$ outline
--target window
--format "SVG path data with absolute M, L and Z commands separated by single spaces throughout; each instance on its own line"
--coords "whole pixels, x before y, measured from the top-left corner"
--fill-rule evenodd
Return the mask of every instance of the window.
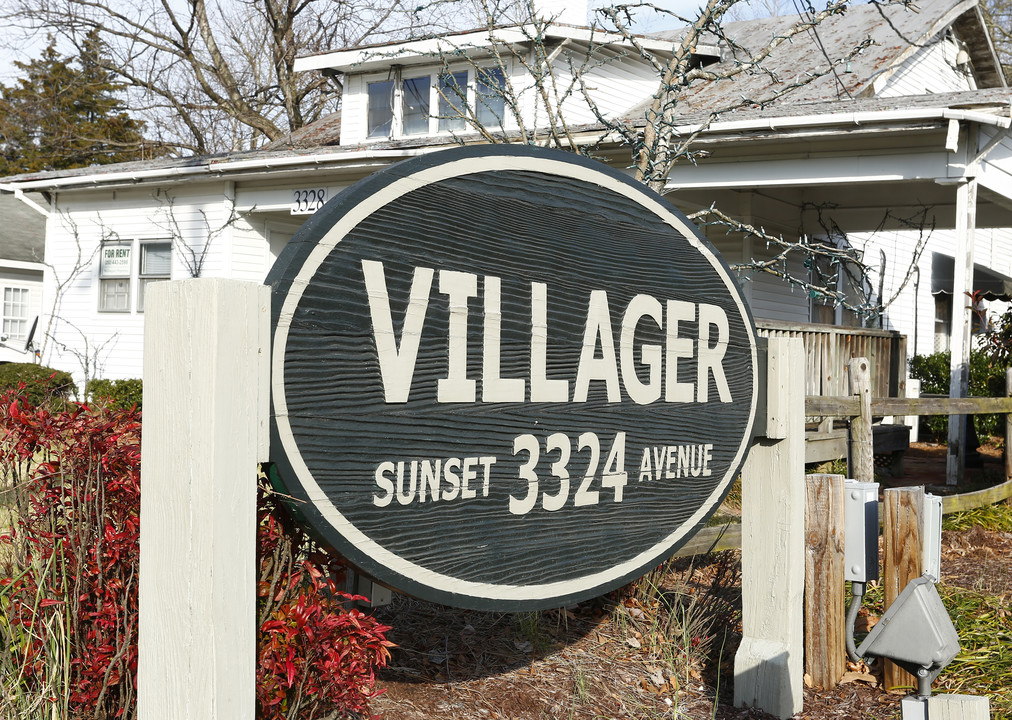
M 465 129 L 464 115 L 467 97 L 468 72 L 458 72 L 450 74 L 444 73 L 439 76 L 438 87 L 438 131 L 457 132 Z
M 137 311 L 143 311 L 145 289 L 150 282 L 168 280 L 171 276 L 171 242 L 160 242 L 143 242 L 140 247 L 140 262 Z
M 393 118 L 393 99 L 394 83 L 390 81 L 368 83 L 368 137 L 389 137 L 391 134 Z
M 479 122 L 491 128 L 498 127 L 504 122 L 506 109 L 503 91 L 506 86 L 506 74 L 501 68 L 487 68 L 474 71 L 441 72 L 403 78 L 398 68 L 393 71 L 393 78 L 366 83 L 367 102 L 366 133 L 367 138 L 396 138 L 440 132 L 458 132 L 467 129 L 465 118 L 471 108 Z
M 100 251 L 100 287 L 99 310 L 107 312 L 130 312 L 130 293 L 132 266 L 132 243 L 126 243 L 116 242 L 103 244 Z
M 488 68 L 479 70 L 476 85 L 476 113 L 479 123 L 489 127 L 503 125 L 505 118 L 505 104 L 503 92 L 506 86 L 505 74 L 501 68 Z
M 405 135 L 427 133 L 429 129 L 429 99 L 431 84 L 429 75 L 421 77 L 405 79 L 403 83 L 402 102 L 402 130 Z
M 171 240 L 159 240 L 132 242 L 110 242 L 102 245 L 100 259 L 99 311 L 108 312 L 143 312 L 145 289 L 151 282 L 170 279 L 172 247 Z M 135 304 L 132 297 L 135 277 L 137 297 Z
M 29 312 L 29 288 L 4 287 L 3 292 L 2 334 L 10 341 L 23 341 L 27 340 Z

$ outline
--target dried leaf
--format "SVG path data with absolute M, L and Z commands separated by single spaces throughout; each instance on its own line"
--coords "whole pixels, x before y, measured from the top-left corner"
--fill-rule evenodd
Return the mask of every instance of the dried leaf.
M 626 640 L 627 643 L 630 647 L 638 649 L 642 647 L 641 642 L 637 638 L 629 636 Z
M 862 682 L 870 684 L 873 688 L 877 686 L 877 678 L 869 673 L 863 672 L 848 671 L 843 676 L 839 682 L 839 684 L 847 684 L 855 682 Z

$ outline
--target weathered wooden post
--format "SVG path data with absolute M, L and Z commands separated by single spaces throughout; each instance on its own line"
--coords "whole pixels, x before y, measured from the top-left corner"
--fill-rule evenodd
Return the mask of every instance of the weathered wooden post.
M 805 670 L 816 687 L 835 688 L 845 670 L 844 547 L 844 476 L 829 474 L 806 475 L 806 490 L 805 633 Z
M 1006 481 L 1012 478 L 1012 412 L 1005 415 L 1004 456 L 1005 462 L 1005 477 Z M 1006 395 L 1012 397 L 1012 368 L 1007 368 L 1006 373 Z
M 860 482 L 874 482 L 874 458 L 871 401 L 871 382 L 870 365 L 868 359 L 859 357 L 851 360 L 848 364 L 852 394 L 859 398 L 861 415 L 851 418 L 850 433 L 850 471 L 853 478 Z
M 255 639 L 256 465 L 267 456 L 269 287 L 218 278 L 152 284 L 146 291 L 139 603 L 138 711 L 142 720 L 252 719 L 255 711 Z
M 754 443 L 742 472 L 742 543 L 743 639 L 735 659 L 734 705 L 755 706 L 781 718 L 789 718 L 803 708 L 803 620 L 805 499 L 804 466 L 805 436 L 804 432 L 805 356 L 800 338 L 769 338 L 766 436 Z
M 884 490 L 884 597 L 886 610 L 892 604 L 910 581 L 921 576 L 923 569 L 922 509 L 924 505 L 924 487 L 903 487 Z M 917 679 L 890 661 L 884 660 L 886 689 L 897 687 L 917 687 Z

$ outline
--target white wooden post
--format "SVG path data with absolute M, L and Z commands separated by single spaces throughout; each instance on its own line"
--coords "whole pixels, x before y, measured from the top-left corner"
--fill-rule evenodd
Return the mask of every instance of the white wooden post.
M 956 187 L 956 243 L 954 267 L 950 355 L 950 398 L 967 397 L 972 317 L 971 301 L 966 293 L 972 290 L 974 266 L 974 238 L 976 211 L 977 179 L 973 177 Z M 956 485 L 963 477 L 965 466 L 967 416 L 950 415 L 948 429 L 947 485 Z
M 926 701 L 927 709 L 927 717 L 931 720 L 988 720 L 990 716 L 989 698 L 985 696 L 975 696 L 938 694 L 928 697 Z
M 250 719 L 255 713 L 256 464 L 267 454 L 270 292 L 264 285 L 231 280 L 199 279 L 154 284 L 146 289 L 139 606 L 138 709 L 141 720 L 199 720 Z
M 803 710 L 803 624 L 805 497 L 804 464 L 805 436 L 804 430 L 805 356 L 801 338 L 769 338 L 767 436 L 756 441 L 742 470 L 742 574 L 743 638 L 735 660 L 734 705 L 753 706 L 785 719 Z
M 919 415 L 908 415 L 903 418 L 903 424 L 910 427 L 909 443 L 917 443 L 919 439 Z M 920 398 L 921 381 L 917 379 L 913 379 L 908 377 L 906 381 L 906 398 Z

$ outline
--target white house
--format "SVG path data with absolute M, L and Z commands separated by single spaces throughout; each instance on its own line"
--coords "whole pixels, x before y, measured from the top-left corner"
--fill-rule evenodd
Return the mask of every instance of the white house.
M 44 250 L 46 225 L 42 198 L 36 195 L 17 197 L 12 194 L 0 195 L 0 303 L 0 363 L 13 362 L 32 362 L 34 355 L 26 349 L 33 326 L 42 311 L 43 304 Z
M 770 56 L 764 72 L 693 86 L 676 110 L 683 137 L 698 132 L 695 162 L 676 165 L 664 188 L 668 198 L 686 213 L 715 205 L 741 221 L 794 241 L 840 242 L 838 229 L 876 271 L 870 292 L 888 301 L 881 326 L 906 335 L 906 355 L 952 345 L 958 360 L 968 342 L 961 289 L 975 287 L 967 272 L 976 266 L 992 297 L 1006 301 L 1005 282 L 1012 274 L 1012 149 L 1009 92 L 975 0 L 926 0 L 916 13 L 885 5 L 859 5 L 786 43 Z M 534 98 L 531 28 L 512 27 L 330 52 L 299 59 L 298 70 L 340 76 L 344 89 L 342 110 L 261 150 L 220 156 L 157 160 L 8 177 L 0 190 L 47 193 L 44 362 L 84 377 L 140 377 L 145 287 L 155 281 L 201 275 L 261 281 L 300 223 L 322 203 L 364 176 L 399 160 L 462 142 L 485 142 L 458 117 L 472 111 L 492 134 L 544 133 L 552 107 Z M 561 102 L 572 143 L 600 142 L 597 155 L 618 168 L 630 165 L 629 150 L 602 134 L 602 116 L 640 130 L 658 78 L 647 57 L 665 59 L 682 34 L 674 31 L 640 39 L 635 53 L 624 37 L 559 23 L 546 31 L 540 58 L 563 88 L 581 67 L 589 101 L 576 91 Z M 744 289 L 756 318 L 768 324 L 857 325 L 860 318 L 768 273 L 743 272 Z M 775 255 L 763 242 L 713 226 L 705 231 L 730 263 L 763 264 Z M 770 18 L 727 25 L 738 49 L 760 47 L 795 19 Z M 701 67 L 733 66 L 737 48 L 697 44 L 694 61 Z M 862 42 L 867 46 L 838 69 L 808 83 L 807 76 Z M 796 277 L 818 272 L 792 253 L 780 267 Z M 570 21 L 586 14 L 569 2 Z M 766 103 L 771 87 L 780 87 L 783 95 Z M 710 120 L 713 109 L 738 108 Z M 515 99 L 515 110 L 503 100 L 504 92 Z M 835 282 L 847 291 L 845 272 Z

